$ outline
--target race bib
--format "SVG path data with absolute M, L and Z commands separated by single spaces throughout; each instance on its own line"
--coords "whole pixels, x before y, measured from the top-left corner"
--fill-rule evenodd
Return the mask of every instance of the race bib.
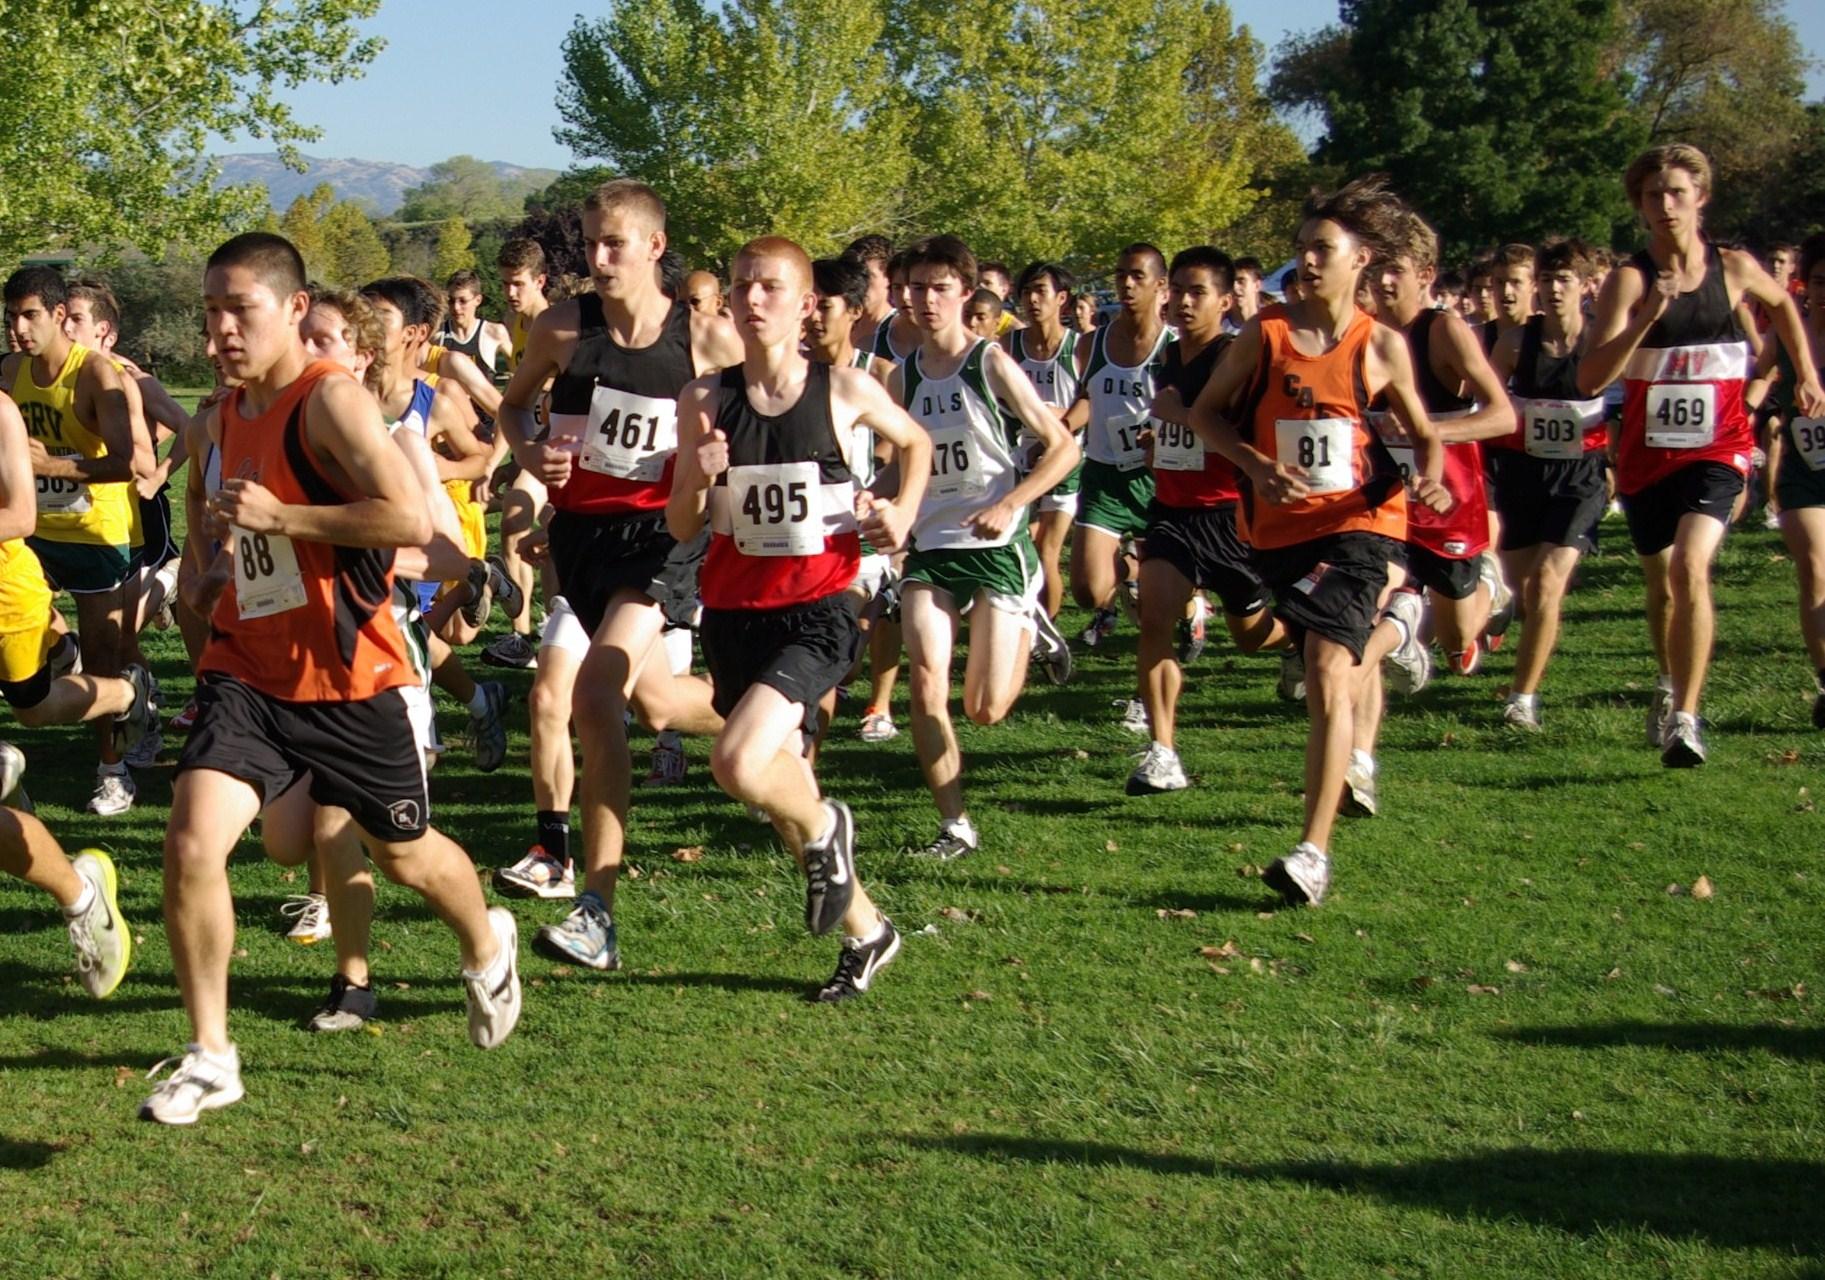
M 1349 491 L 1356 487 L 1353 462 L 1353 447 L 1356 422 L 1351 419 L 1332 418 L 1312 420 L 1275 420 L 1276 459 L 1281 465 L 1299 470 L 1312 494 L 1319 495 Z
M 1790 421 L 1790 438 L 1796 450 L 1812 471 L 1825 470 L 1825 419 L 1818 418 L 1796 417 Z
M 1716 385 L 1709 383 L 1654 383 L 1646 391 L 1646 443 L 1652 447 L 1670 449 L 1694 449 L 1711 444 L 1715 438 L 1717 398 Z
M 1371 411 L 1367 416 L 1368 423 L 1392 459 L 1403 482 L 1410 482 L 1417 467 L 1416 454 L 1408 435 L 1391 412 L 1383 411 Z
M 824 551 L 825 541 L 820 505 L 820 467 L 814 460 L 789 463 L 736 466 L 730 469 L 726 482 L 730 491 L 731 532 L 740 553 L 755 557 L 810 556 Z
M 1149 416 L 1144 410 L 1132 413 L 1114 415 L 1104 421 L 1105 439 L 1111 464 L 1124 471 L 1132 470 L 1145 465 L 1145 452 L 1138 438 L 1149 422 Z
M 37 509 L 40 513 L 79 514 L 90 512 L 92 505 L 88 484 L 73 478 L 38 475 L 35 479 Z M 78 458 L 79 454 L 54 454 L 59 457 Z
M 966 423 L 953 427 L 931 428 L 932 451 L 931 474 L 927 488 L 927 496 L 948 499 L 978 497 L 986 493 L 987 483 L 983 473 L 981 452 L 973 430 Z
M 593 393 L 589 414 L 582 434 L 580 464 L 586 471 L 641 483 L 654 483 L 662 480 L 666 463 L 677 449 L 676 400 L 642 396 L 613 388 L 598 386 Z
M 1555 460 L 1579 460 L 1584 454 L 1584 434 L 1587 426 L 1602 421 L 1604 409 L 1602 400 L 1580 403 L 1556 400 L 1526 400 L 1520 402 L 1520 421 L 1523 449 L 1531 457 Z
M 1202 472 L 1206 466 L 1205 450 L 1202 442 L 1189 425 L 1156 420 L 1153 456 L 1155 469 L 1163 471 L 1184 472 Z
M 236 596 L 240 619 L 251 620 L 295 609 L 307 604 L 307 595 L 292 541 L 279 534 L 254 534 L 235 525 L 232 529 L 236 548 Z

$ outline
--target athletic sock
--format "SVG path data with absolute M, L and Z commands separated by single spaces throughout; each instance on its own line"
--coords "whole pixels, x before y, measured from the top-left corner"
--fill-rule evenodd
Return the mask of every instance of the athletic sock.
M 86 879 L 82 879 L 82 890 L 76 902 L 70 906 L 62 909 L 66 918 L 74 919 L 85 913 L 93 903 L 96 892 L 94 884 Z
M 1523 706 L 1529 709 L 1537 708 L 1539 696 L 1537 693 L 1525 693 L 1515 692 L 1510 694 L 1508 700 L 1510 704 Z
M 1660 691 L 1671 692 L 1673 687 L 1672 678 L 1670 673 L 1662 673 L 1657 676 L 1655 686 L 1656 691 Z
M 468 709 L 472 715 L 481 716 L 487 713 L 489 707 L 486 688 L 482 683 L 476 683 L 475 691 L 467 705 Z
M 876 926 L 865 935 L 849 938 L 860 946 L 866 946 L 874 944 L 884 938 L 890 926 L 887 917 L 878 912 Z
M 1352 749 L 1351 756 L 1351 764 L 1373 775 L 1376 769 L 1376 764 L 1371 754 L 1359 749 Z
M 538 843 L 548 856 L 562 863 L 569 860 L 568 844 L 569 826 L 567 813 L 552 811 L 538 811 L 537 816 Z
M 940 827 L 946 832 L 954 835 L 973 846 L 978 843 L 978 834 L 968 815 L 952 819 L 944 819 Z
M 659 731 L 656 737 L 656 745 L 661 748 L 677 751 L 682 750 L 682 737 L 679 731 L 667 729 Z

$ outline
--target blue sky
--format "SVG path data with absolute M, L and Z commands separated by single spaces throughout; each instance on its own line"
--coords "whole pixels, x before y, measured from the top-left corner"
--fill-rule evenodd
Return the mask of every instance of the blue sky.
M 565 168 L 574 157 L 551 136 L 557 123 L 556 90 L 561 70 L 560 44 L 580 9 L 577 0 L 387 0 L 365 29 L 386 39 L 387 46 L 363 79 L 339 85 L 305 85 L 287 97 L 300 119 L 324 129 L 323 139 L 306 148 L 311 154 L 425 166 L 458 153 L 538 167 Z M 1271 49 L 1290 31 L 1310 30 L 1336 19 L 1337 0 L 1232 0 L 1232 12 Z M 1807 50 L 1816 58 L 1825 57 L 1825 1 L 1787 0 L 1787 9 Z M 413 118 L 399 115 L 399 82 L 414 85 L 426 107 Z M 1811 99 L 1825 98 L 1825 71 L 1815 65 L 1808 87 Z M 265 148 L 243 141 L 219 146 L 224 153 Z

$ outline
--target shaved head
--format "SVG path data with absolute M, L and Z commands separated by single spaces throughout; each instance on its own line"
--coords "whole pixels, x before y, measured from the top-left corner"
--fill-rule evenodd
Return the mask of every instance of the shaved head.
M 798 283 L 809 292 L 814 287 L 811 261 L 808 255 L 796 242 L 784 237 L 770 235 L 756 238 L 745 244 L 736 256 L 736 262 L 766 259 L 790 263 Z

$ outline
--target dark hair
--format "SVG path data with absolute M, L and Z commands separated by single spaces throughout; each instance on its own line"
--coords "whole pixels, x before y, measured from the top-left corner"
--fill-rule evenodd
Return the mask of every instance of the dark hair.
M 546 255 L 539 242 L 529 237 L 518 237 L 504 242 L 497 254 L 497 267 L 500 271 L 510 273 L 524 270 L 535 276 L 548 274 Z
M 1233 260 L 1233 273 L 1238 276 L 1245 272 L 1251 272 L 1258 282 L 1264 280 L 1264 266 L 1258 258 L 1251 256 L 1244 256 Z
M 1296 267 L 1288 267 L 1280 274 L 1277 291 L 1283 294 L 1296 281 L 1298 273 Z
M 859 311 L 865 303 L 869 277 L 864 258 L 846 252 L 842 257 L 817 259 L 811 263 L 813 287 L 816 293 L 828 297 L 841 297 L 851 310 Z
M 1136 242 L 1127 245 L 1120 250 L 1117 256 L 1117 261 L 1126 258 L 1142 258 L 1147 260 L 1151 266 L 1157 267 L 1156 274 L 1163 278 L 1168 275 L 1167 262 L 1163 253 L 1157 246 L 1146 242 Z
M 235 236 L 218 247 L 207 260 L 205 272 L 241 266 L 248 268 L 280 298 L 307 290 L 307 275 L 302 256 L 288 239 L 272 233 L 254 231 Z
M 21 267 L 8 277 L 4 285 L 4 301 L 17 304 L 36 296 L 48 311 L 67 302 L 67 291 L 63 277 L 55 268 L 44 266 Z
M 1370 250 L 1371 261 L 1391 257 L 1391 246 L 1398 240 L 1401 216 L 1407 209 L 1391 189 L 1387 175 L 1378 173 L 1358 178 L 1331 192 L 1313 192 L 1306 201 L 1302 213 L 1303 220 L 1330 220 L 1341 226 L 1353 237 Z
M 682 255 L 668 244 L 657 264 L 660 291 L 668 298 L 675 300 L 681 295 L 687 270 Z
M 1012 273 L 1006 264 L 998 261 L 988 261 L 978 263 L 978 281 L 991 274 L 998 274 L 1012 284 Z
M 1028 264 L 1021 272 L 1015 285 L 1016 293 L 1023 293 L 1042 277 L 1049 277 L 1055 292 L 1070 294 L 1075 287 L 1076 282 L 1072 273 L 1062 265 L 1051 261 L 1039 261 Z
M 1466 284 L 1463 274 L 1453 268 L 1444 272 L 1437 277 L 1434 284 L 1434 293 L 1452 293 L 1460 295 L 1464 292 Z
M 121 333 L 120 314 L 117 298 L 110 286 L 100 279 L 84 278 L 69 283 L 66 290 L 66 301 L 83 300 L 90 304 L 92 315 L 96 321 L 108 324 L 117 336 Z
M 865 265 L 872 262 L 880 263 L 884 271 L 894 256 L 893 246 L 886 236 L 876 234 L 868 234 L 853 240 L 844 250 L 841 256 L 851 258 Z
M 1498 266 L 1526 266 L 1533 270 L 1536 256 L 1533 246 L 1520 243 L 1509 243 L 1500 247 L 1494 256 L 1494 263 Z
M 950 235 L 924 237 L 906 250 L 904 256 L 904 268 L 909 273 L 918 266 L 931 265 L 947 267 L 972 289 L 978 276 L 977 261 L 966 243 L 958 237 Z
M 1480 257 L 1471 261 L 1465 269 L 1467 287 L 1474 284 L 1478 279 L 1489 279 L 1493 277 L 1494 267 L 1493 257 Z
M 993 290 L 984 286 L 978 286 L 968 300 L 966 306 L 972 306 L 983 305 L 991 307 L 994 314 L 998 317 L 1002 314 L 1006 306 L 1000 295 Z
M 359 291 L 364 298 L 390 305 L 398 311 L 407 326 L 421 325 L 434 326 L 436 317 L 442 310 L 441 297 L 423 281 L 409 276 L 397 275 L 380 278 L 365 285 Z M 436 299 L 435 313 L 430 309 L 427 293 Z
M 1801 282 L 1808 280 L 1814 267 L 1825 258 L 1825 232 L 1811 234 L 1805 239 L 1799 248 L 1800 264 L 1799 269 Z
M 1557 238 L 1541 244 L 1534 257 L 1533 264 L 1536 275 L 1543 276 L 1561 270 L 1570 270 L 1582 281 L 1591 279 L 1596 273 L 1596 265 L 1587 245 L 1575 238 Z
M 1181 269 L 1203 269 L 1209 271 L 1215 279 L 1220 291 L 1226 293 L 1233 290 L 1236 268 L 1234 263 L 1228 255 L 1211 246 L 1203 245 L 1186 248 L 1175 254 L 1170 264 L 1168 276 L 1176 275 Z
M 912 247 L 907 247 L 897 251 L 888 259 L 885 269 L 890 281 L 895 274 L 904 276 L 910 269 L 910 262 Z
M 454 293 L 464 289 L 470 289 L 479 294 L 484 292 L 479 275 L 472 269 L 463 269 L 455 272 L 448 278 L 445 288 L 446 293 Z

